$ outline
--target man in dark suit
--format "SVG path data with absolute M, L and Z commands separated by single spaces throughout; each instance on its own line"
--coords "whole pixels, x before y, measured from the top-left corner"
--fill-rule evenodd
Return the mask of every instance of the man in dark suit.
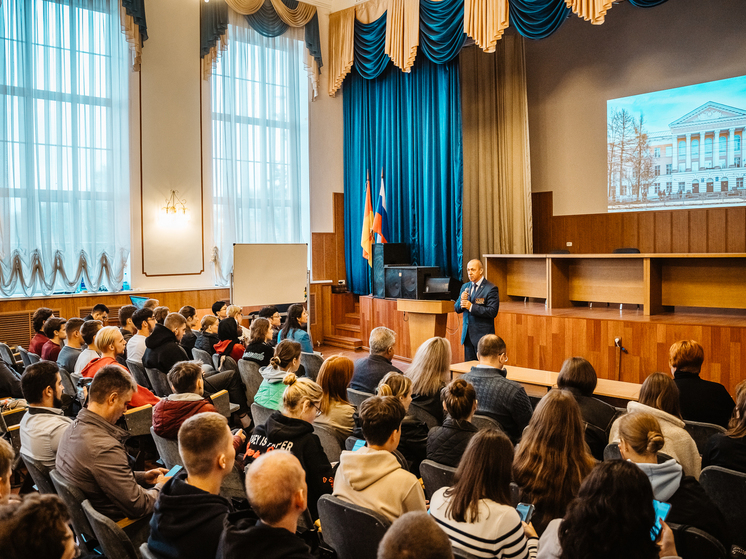
M 484 278 L 482 262 L 476 259 L 470 261 L 467 266 L 467 273 L 470 281 L 463 285 L 458 299 L 455 304 L 455 312 L 464 314 L 462 333 L 462 342 L 464 346 L 466 362 L 478 359 L 476 349 L 480 339 L 487 334 L 495 334 L 494 320 L 498 313 L 499 307 L 499 297 L 498 288 Z

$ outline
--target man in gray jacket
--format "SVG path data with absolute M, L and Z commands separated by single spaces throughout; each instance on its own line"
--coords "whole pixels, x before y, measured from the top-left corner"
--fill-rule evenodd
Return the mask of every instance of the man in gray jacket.
M 89 404 L 66 431 L 59 445 L 56 460 L 56 469 L 67 481 L 81 489 L 96 510 L 116 521 L 125 517 L 138 518 L 152 513 L 160 488 L 166 480 L 164 476 L 167 470 L 160 468 L 142 472 L 132 472 L 124 442 L 128 436 L 127 431 L 115 425 L 124 412 L 137 386 L 129 374 L 119 365 L 108 365 L 97 372 L 89 389 Z M 149 490 L 141 485 L 155 486 Z

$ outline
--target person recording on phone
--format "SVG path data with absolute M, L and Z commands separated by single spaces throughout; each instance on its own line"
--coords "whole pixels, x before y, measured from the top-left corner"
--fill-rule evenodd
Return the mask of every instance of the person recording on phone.
M 464 284 L 454 306 L 457 313 L 463 313 L 462 342 L 465 354 L 465 361 L 473 361 L 477 359 L 477 353 L 476 349 L 480 339 L 487 334 L 495 334 L 494 320 L 498 313 L 499 307 L 499 295 L 498 288 L 484 277 L 484 270 L 480 260 L 474 259 L 467 264 L 467 274 L 470 281 Z

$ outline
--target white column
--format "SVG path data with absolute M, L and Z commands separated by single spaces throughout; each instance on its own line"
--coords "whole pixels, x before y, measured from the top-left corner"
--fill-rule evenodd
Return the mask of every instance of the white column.
M 734 155 L 735 153 L 734 148 L 735 128 L 730 128 L 729 133 L 727 151 L 727 167 L 731 167 L 734 163 Z
M 691 164 L 691 133 L 687 133 L 686 136 L 686 169 L 687 171 L 691 170 L 692 165 Z
M 707 159 L 706 144 L 706 134 L 708 133 L 704 130 L 701 134 L 700 162 L 700 168 L 703 167 Z M 712 155 L 709 156 L 712 158 Z

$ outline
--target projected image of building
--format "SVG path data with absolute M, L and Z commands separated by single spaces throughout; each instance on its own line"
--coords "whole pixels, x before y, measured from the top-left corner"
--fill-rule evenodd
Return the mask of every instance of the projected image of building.
M 608 163 L 608 177 L 609 211 L 687 207 L 702 205 L 746 205 L 746 190 L 744 186 L 745 169 L 742 148 L 743 133 L 746 128 L 746 110 L 709 101 L 671 122 L 667 130 L 659 132 L 647 132 L 643 115 L 632 114 L 625 110 L 615 112 L 609 120 Z

